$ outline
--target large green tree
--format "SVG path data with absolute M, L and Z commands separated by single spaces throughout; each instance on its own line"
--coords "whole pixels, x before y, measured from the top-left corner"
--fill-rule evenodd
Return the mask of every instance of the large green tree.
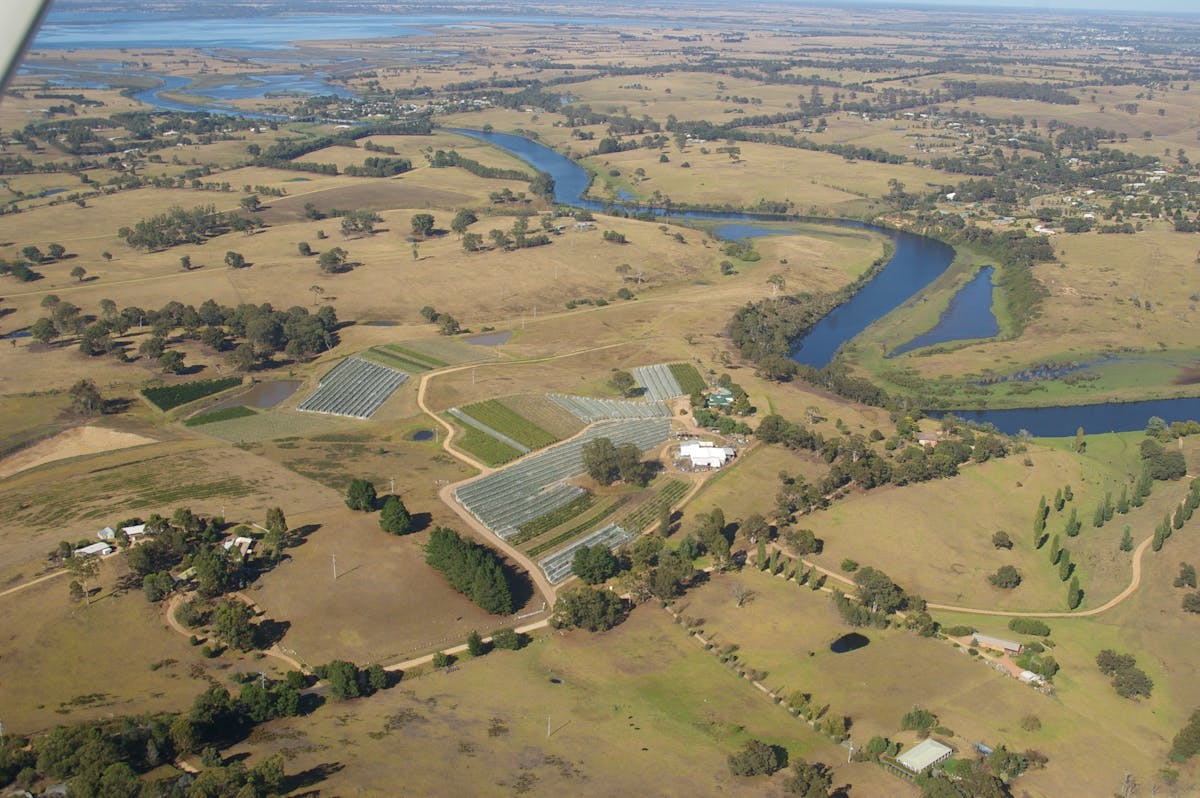
M 549 622 L 556 628 L 582 628 L 591 631 L 605 631 L 614 627 L 624 619 L 626 612 L 625 602 L 622 598 L 611 591 L 599 589 L 581 587 L 560 593 Z
M 253 621 L 254 614 L 250 607 L 240 600 L 227 599 L 220 602 L 214 610 L 214 633 L 217 638 L 231 647 L 247 652 L 254 646 L 255 628 Z
M 381 528 L 385 531 L 395 535 L 403 535 L 413 531 L 413 523 L 410 515 L 402 500 L 398 496 L 390 495 L 384 502 L 379 521 Z
M 374 484 L 368 480 L 355 478 L 351 482 L 347 491 L 346 505 L 352 509 L 367 512 L 374 511 L 377 506 L 377 496 Z

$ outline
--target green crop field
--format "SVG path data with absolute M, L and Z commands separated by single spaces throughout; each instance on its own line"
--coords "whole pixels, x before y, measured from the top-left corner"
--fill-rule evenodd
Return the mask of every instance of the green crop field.
M 457 428 L 461 431 L 454 439 L 454 445 L 466 452 L 474 456 L 487 465 L 492 466 L 498 466 L 516 459 L 522 454 L 510 446 L 475 428 L 463 425 Z
M 631 496 L 618 496 L 601 503 L 597 510 L 582 520 L 565 529 L 555 529 L 546 539 L 534 541 L 534 545 L 528 548 L 528 554 L 532 557 L 537 557 L 573 540 L 586 532 L 598 527 L 612 515 L 631 500 Z
M 668 367 L 686 396 L 706 390 L 707 385 L 702 377 L 693 365 L 689 363 L 671 363 Z
M 499 402 L 559 440 L 570 438 L 584 428 L 584 423 L 553 401 L 541 394 L 521 394 L 500 398 Z
M 161 410 L 169 410 L 241 384 L 243 380 L 239 377 L 202 380 L 187 383 L 143 389 L 142 394 L 152 403 Z
M 643 502 L 632 512 L 618 520 L 619 525 L 630 531 L 641 532 L 657 521 L 663 507 L 671 507 L 686 494 L 689 487 L 688 483 L 678 480 L 669 480 L 663 485 L 657 488 L 653 498 Z
M 565 504 L 549 512 L 518 527 L 518 534 L 509 539 L 510 544 L 519 545 L 534 538 L 587 511 L 595 502 L 595 495 L 591 493 L 584 493 Z
M 383 346 L 361 351 L 358 356 L 394 369 L 412 374 L 427 371 L 432 367 L 424 363 L 395 354 L 388 347 Z
M 497 400 L 487 400 L 483 402 L 474 403 L 460 408 L 466 414 L 495 430 L 532 449 L 541 448 L 556 442 L 557 438 Z

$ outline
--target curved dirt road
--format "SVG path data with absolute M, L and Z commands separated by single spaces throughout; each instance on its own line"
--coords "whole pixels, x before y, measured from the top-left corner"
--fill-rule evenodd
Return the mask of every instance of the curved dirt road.
M 1085 611 L 1055 611 L 1049 612 L 1027 611 L 1005 611 L 963 607 L 933 603 L 927 603 L 928 608 L 973 614 L 999 616 L 1037 618 L 1073 618 L 1094 616 L 1105 612 L 1120 604 L 1131 596 L 1140 585 L 1142 577 L 1142 557 L 1153 541 L 1153 537 L 1145 539 L 1133 552 L 1131 581 L 1127 587 L 1103 605 Z

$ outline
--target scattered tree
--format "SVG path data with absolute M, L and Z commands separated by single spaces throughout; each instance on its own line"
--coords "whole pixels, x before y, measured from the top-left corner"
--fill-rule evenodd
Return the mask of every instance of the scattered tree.
M 377 506 L 377 495 L 373 483 L 367 480 L 355 478 L 351 481 L 347 493 L 346 504 L 351 509 L 367 512 L 374 511 Z

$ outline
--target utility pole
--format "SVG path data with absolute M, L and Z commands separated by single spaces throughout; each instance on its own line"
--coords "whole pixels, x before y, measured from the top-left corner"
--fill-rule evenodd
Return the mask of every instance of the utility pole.
M 331 555 L 332 561 L 333 574 L 333 578 L 335 582 L 338 577 L 337 573 L 336 558 L 336 554 Z
M 395 481 L 394 477 L 390 477 L 390 495 L 395 495 Z

